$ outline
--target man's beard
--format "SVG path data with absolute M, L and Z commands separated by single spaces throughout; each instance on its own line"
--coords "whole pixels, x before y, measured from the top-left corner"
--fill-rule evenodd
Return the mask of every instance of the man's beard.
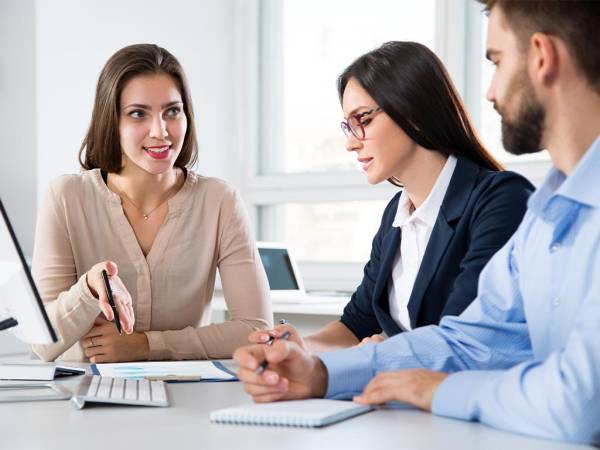
M 515 120 L 509 119 L 506 111 L 501 107 L 496 107 L 502 118 L 502 140 L 504 148 L 512 154 L 517 155 L 536 153 L 542 150 L 542 137 L 544 129 L 545 112 L 542 106 L 535 97 L 533 90 L 526 73 L 522 72 L 521 74 L 517 74 L 513 83 L 511 83 L 511 89 L 512 93 L 507 97 L 519 95 L 521 96 L 519 108 Z M 521 85 L 520 93 L 515 85 Z

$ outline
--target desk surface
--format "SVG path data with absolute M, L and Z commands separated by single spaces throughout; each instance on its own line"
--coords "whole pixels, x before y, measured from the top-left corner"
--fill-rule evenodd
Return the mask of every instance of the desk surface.
M 334 300 L 320 303 L 318 302 L 279 302 L 275 300 L 272 301 L 272 309 L 274 314 L 291 314 L 314 315 L 332 316 L 339 317 L 342 313 L 349 300 L 349 297 L 339 297 L 339 300 L 334 297 Z M 217 296 L 213 297 L 211 306 L 213 311 L 227 311 L 227 307 L 223 297 Z
M 43 449 L 47 450 L 82 449 L 88 450 L 139 449 L 143 450 L 210 449 L 226 450 L 231 449 L 250 450 L 267 448 L 309 450 L 318 448 L 351 450 L 384 449 L 394 450 L 451 449 L 495 449 L 562 450 L 590 448 L 535 439 L 498 431 L 482 425 L 437 417 L 417 410 L 379 410 L 321 429 L 310 429 L 211 424 L 209 420 L 209 411 L 252 401 L 244 392 L 241 383 L 179 383 L 167 385 L 171 404 L 170 408 L 158 408 L 115 406 L 94 406 L 79 410 L 74 409 L 68 401 L 13 403 L 0 404 L 0 447 L 15 450 Z M 77 377 L 58 382 L 70 388 L 78 384 Z

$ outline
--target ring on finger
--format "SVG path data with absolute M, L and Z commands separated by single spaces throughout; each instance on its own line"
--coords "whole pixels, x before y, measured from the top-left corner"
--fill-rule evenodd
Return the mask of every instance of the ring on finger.
M 90 346 L 93 347 L 95 346 L 93 341 L 93 337 L 90 337 Z

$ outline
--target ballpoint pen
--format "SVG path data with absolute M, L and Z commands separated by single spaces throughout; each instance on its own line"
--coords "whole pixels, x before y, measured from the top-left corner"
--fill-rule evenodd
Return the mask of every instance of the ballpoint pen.
M 120 319 L 114 300 L 112 291 L 106 270 L 102 270 L 102 274 L 109 302 L 109 306 L 110 305 L 113 311 L 114 317 L 114 321 L 119 334 L 122 334 L 121 324 L 120 323 Z
M 265 342 L 266 345 L 272 345 L 273 341 L 275 338 L 274 336 L 270 335 L 268 341 Z M 286 319 L 283 318 L 278 321 L 278 325 L 283 325 L 288 323 Z
M 266 368 L 268 364 L 268 362 L 265 358 L 265 360 L 261 362 L 261 364 L 257 367 L 256 372 L 258 374 L 262 373 Z M 289 331 L 286 331 L 277 339 L 288 340 L 290 333 Z M 266 345 L 272 345 L 272 344 L 277 338 L 272 337 Z

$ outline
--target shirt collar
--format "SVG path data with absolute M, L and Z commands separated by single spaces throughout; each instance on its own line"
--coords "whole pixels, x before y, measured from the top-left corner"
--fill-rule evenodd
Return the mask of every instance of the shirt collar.
M 600 207 L 600 136 L 598 136 L 594 142 L 586 152 L 576 166 L 571 175 L 567 177 L 564 173 L 555 167 L 552 168 L 541 185 L 529 199 L 528 206 L 536 215 L 542 216 L 545 208 L 549 201 L 555 196 L 559 196 L 578 203 L 594 207 Z
M 433 228 L 454 171 L 458 159 L 454 155 L 449 155 L 445 164 L 437 178 L 435 183 L 431 191 L 423 203 L 410 215 L 410 200 L 407 195 L 401 195 L 398 203 L 398 207 L 392 227 L 400 227 L 411 221 L 421 221 L 431 228 Z
M 570 176 L 566 177 L 564 182 L 555 193 L 583 204 L 594 207 L 600 207 L 600 135 L 599 135 L 577 164 Z

